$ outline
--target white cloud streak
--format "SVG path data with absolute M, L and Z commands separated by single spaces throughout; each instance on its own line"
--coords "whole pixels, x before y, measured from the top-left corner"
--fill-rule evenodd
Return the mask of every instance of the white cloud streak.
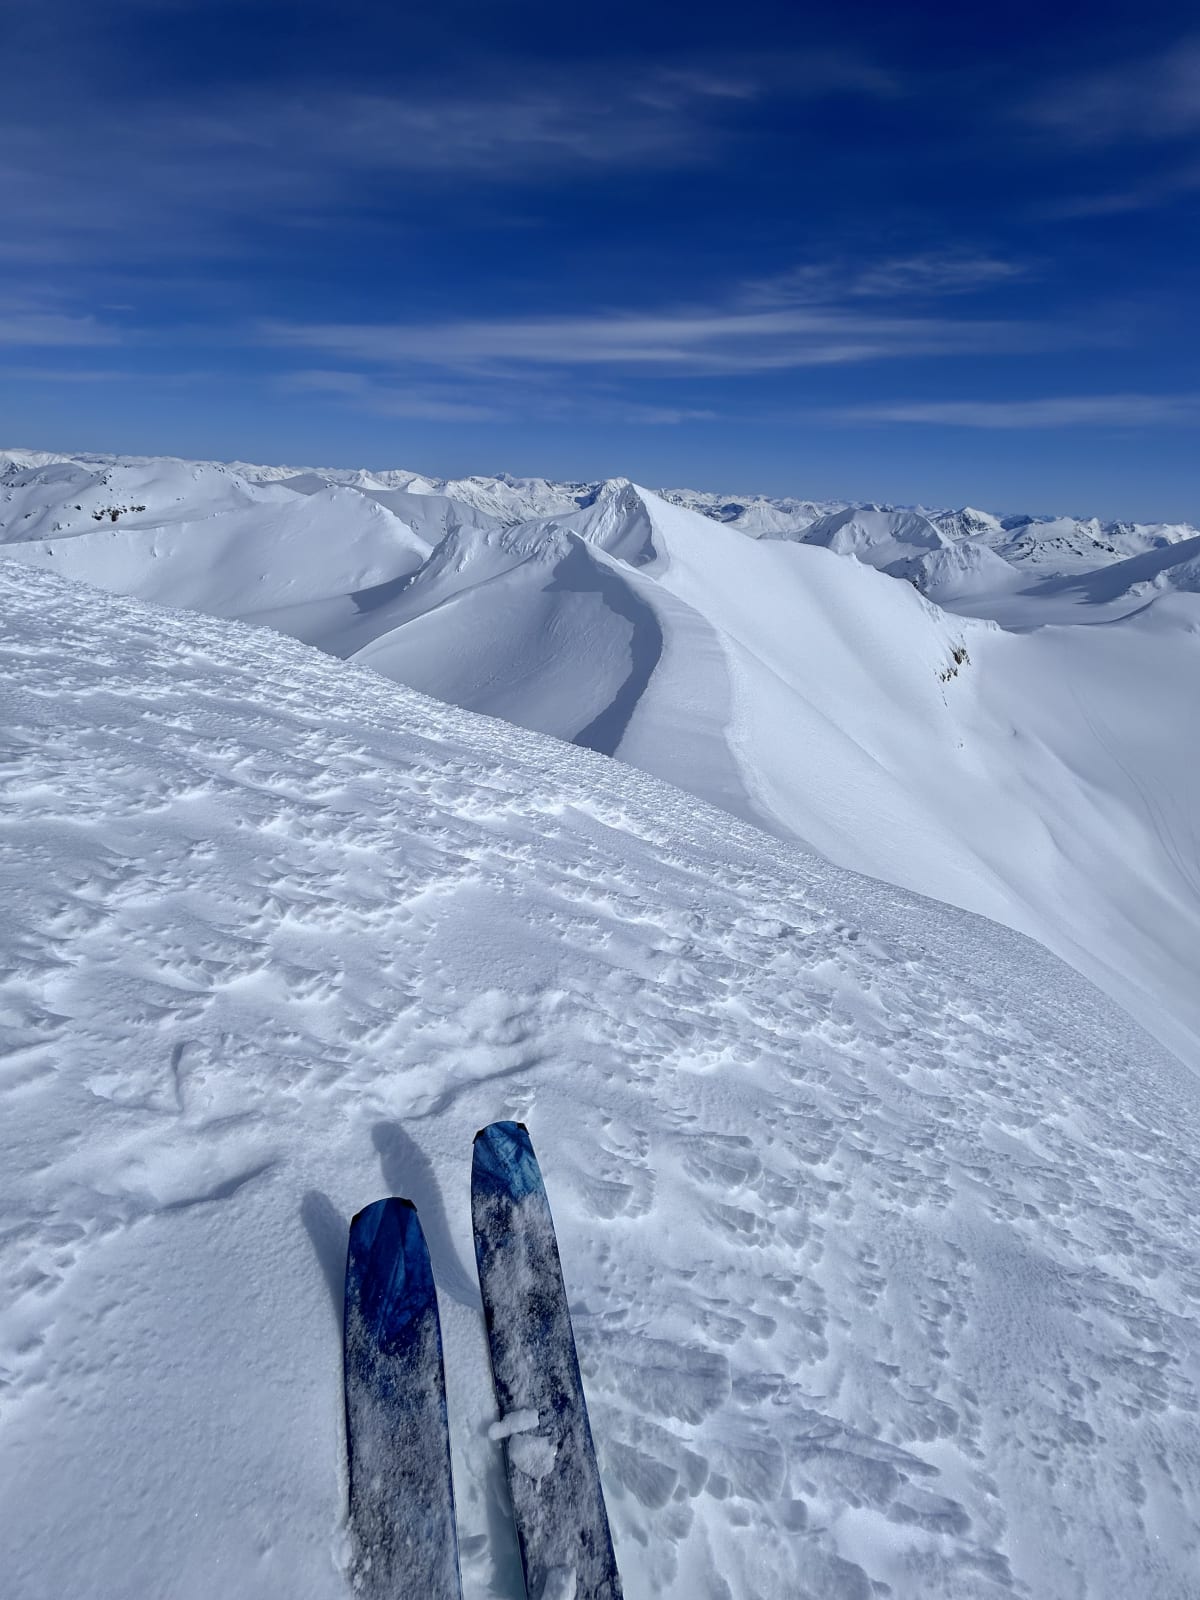
M 1188 36 L 1168 50 L 1136 60 L 1126 61 L 1106 71 L 1088 73 L 1050 85 L 1023 107 L 1023 116 L 1035 125 L 1082 145 L 1102 145 L 1132 140 L 1168 140 L 1188 136 L 1200 130 L 1200 38 Z
M 1105 394 L 996 401 L 980 400 L 887 403 L 829 409 L 817 413 L 823 420 L 841 422 L 895 423 L 960 427 L 974 429 L 1009 430 L 1084 427 L 1137 427 L 1200 424 L 1200 394 L 1167 395 Z
M 275 381 L 275 388 L 282 393 L 321 395 L 340 399 L 352 405 L 354 409 L 367 414 L 402 419 L 458 423 L 497 420 L 503 415 L 498 408 L 449 390 L 381 384 L 358 372 L 317 369 L 305 369 L 282 374 Z
M 1051 348 L 1080 341 L 1067 330 L 1028 323 L 910 316 L 867 316 L 834 309 L 780 308 L 768 310 L 696 310 L 652 314 L 620 313 L 574 317 L 496 319 L 384 325 L 266 323 L 260 330 L 265 342 L 291 348 L 315 350 L 346 360 L 396 368 L 428 367 L 495 376 L 514 370 L 609 367 L 664 374 L 737 375 L 921 356 L 943 356 Z
M 1043 208 L 1042 215 L 1059 219 L 1113 216 L 1150 210 L 1191 194 L 1200 188 L 1200 163 L 1186 163 L 1171 170 L 1153 174 L 1126 188 L 1072 196 Z
M 491 181 L 509 192 L 572 172 L 582 179 L 614 171 L 669 171 L 703 167 L 721 158 L 740 107 L 772 95 L 814 101 L 845 96 L 887 96 L 897 92 L 886 75 L 855 57 L 817 54 L 799 59 L 751 59 L 721 67 L 631 67 L 627 72 L 592 75 L 527 65 L 498 92 L 494 81 L 415 79 L 403 93 L 304 84 L 163 100 L 150 94 L 121 101 L 119 115 L 106 104 L 68 105 L 53 119 L 11 95 L 0 108 L 0 188 L 5 196 L 0 261 L 118 259 L 247 248 L 237 234 L 246 222 L 310 226 L 342 208 L 394 204 L 397 190 L 410 189 L 418 206 L 421 183 L 450 179 Z
M 119 333 L 91 316 L 76 316 L 33 310 L 25 311 L 0 308 L 0 347 L 81 347 L 110 346 L 121 342 Z
M 1025 265 L 988 254 L 965 252 L 949 247 L 905 256 L 887 258 L 871 263 L 809 263 L 746 285 L 741 296 L 745 304 L 768 307 L 798 304 L 824 304 L 841 299 L 935 299 L 992 289 L 1025 275 Z

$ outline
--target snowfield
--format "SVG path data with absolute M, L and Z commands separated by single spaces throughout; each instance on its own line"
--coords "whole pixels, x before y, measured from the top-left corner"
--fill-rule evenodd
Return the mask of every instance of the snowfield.
M 105 594 L 23 560 L 3 562 L 0 1060 L 0 1496 L 5 1594 L 13 1599 L 332 1600 L 346 1595 L 339 1305 L 348 1216 L 384 1193 L 418 1202 L 440 1289 L 466 1595 L 520 1600 L 521 1576 L 506 1508 L 471 1243 L 468 1189 L 473 1132 L 495 1118 L 528 1122 L 554 1211 L 617 1551 L 629 1600 L 1195 1599 L 1200 1592 L 1200 1082 L 1110 1000 L 1029 938 L 966 912 L 843 870 L 623 763 L 434 701 L 270 631 Z M 686 686 L 689 659 L 739 691 L 757 646 L 738 631 L 749 591 L 731 582 L 716 624 L 694 605 L 707 570 L 670 549 L 664 577 L 563 533 L 567 601 L 603 630 L 588 584 L 620 583 L 626 641 L 658 617 L 664 667 Z M 862 687 L 939 664 L 958 625 L 905 585 L 823 551 L 747 541 L 778 583 L 788 549 L 824 578 L 821 603 L 903 626 L 881 658 L 862 657 Z M 1014 656 L 1040 772 L 1090 760 L 1084 717 L 1065 755 L 1052 748 L 1061 639 L 1116 640 L 1074 671 L 1138 672 L 1144 635 L 1126 625 L 1013 634 L 975 621 L 967 645 Z M 1134 622 L 1188 671 L 1197 645 L 1187 593 L 1170 593 Z M 1090 801 L 1132 852 L 1146 846 L 1113 786 Z M 717 769 L 731 724 L 715 714 L 684 729 Z M 951 749 L 963 726 L 946 713 L 920 758 Z M 1136 700 L 1111 710 L 1114 767 Z M 950 698 L 972 682 L 965 670 L 920 692 Z M 500 587 L 524 562 L 490 546 Z
M 1200 1073 L 1200 536 L 1191 527 L 856 507 L 645 490 L 623 479 L 593 485 L 506 478 L 434 480 L 409 472 L 252 467 L 136 458 L 70 458 L 11 453 L 0 459 L 0 547 L 14 558 L 121 593 L 271 627 L 442 700 L 616 757 L 838 864 L 995 919 L 1036 938 L 1123 1005 L 1162 1042 Z

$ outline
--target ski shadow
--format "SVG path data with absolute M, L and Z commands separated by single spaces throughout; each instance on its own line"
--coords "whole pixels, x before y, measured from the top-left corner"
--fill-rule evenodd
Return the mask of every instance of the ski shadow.
M 391 1194 L 409 1199 L 417 1208 L 438 1287 L 465 1306 L 482 1314 L 482 1301 L 474 1273 L 466 1269 L 454 1245 L 442 1196 L 431 1162 L 399 1123 L 381 1121 L 372 1128 L 372 1138 L 379 1156 L 384 1185 Z
M 349 1226 L 326 1194 L 318 1190 L 309 1190 L 303 1196 L 300 1208 L 300 1215 L 325 1280 L 338 1329 L 342 1327 L 345 1276 Z

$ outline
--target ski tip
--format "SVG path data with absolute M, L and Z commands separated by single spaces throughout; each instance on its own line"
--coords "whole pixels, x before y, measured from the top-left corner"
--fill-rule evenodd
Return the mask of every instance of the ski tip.
M 364 1207 L 354 1214 L 351 1223 L 352 1230 L 360 1226 L 371 1214 L 384 1209 L 393 1207 L 410 1210 L 416 1212 L 417 1208 L 414 1202 L 407 1198 L 393 1196 L 379 1199 Z
M 436 1293 L 428 1248 L 416 1206 L 404 1197 L 385 1197 L 357 1212 L 350 1226 L 346 1265 L 344 1325 L 348 1346 L 361 1336 L 381 1352 L 396 1352 L 411 1336 L 410 1330 L 422 1317 L 437 1315 Z
M 513 1121 L 501 1121 L 479 1130 L 473 1149 L 472 1178 L 473 1195 L 491 1191 L 505 1193 L 511 1198 L 519 1198 L 535 1192 L 544 1192 L 539 1166 L 528 1131 L 524 1124 Z
M 479 1129 L 474 1136 L 474 1143 L 487 1136 L 492 1137 L 498 1131 L 507 1132 L 511 1130 L 518 1130 L 529 1139 L 528 1128 L 524 1122 L 518 1121 L 498 1121 Z

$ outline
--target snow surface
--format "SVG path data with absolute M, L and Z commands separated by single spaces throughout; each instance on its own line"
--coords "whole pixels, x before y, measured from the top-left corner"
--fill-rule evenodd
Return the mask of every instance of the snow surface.
M 101 594 L 26 564 L 3 562 L 0 997 L 0 1501 L 6 1597 L 332 1600 L 346 1594 L 340 1319 L 347 1218 L 383 1193 L 418 1203 L 439 1284 L 467 1600 L 519 1600 L 521 1575 L 507 1511 L 472 1250 L 468 1191 L 473 1131 L 501 1117 L 530 1125 L 551 1198 L 617 1551 L 629 1600 L 1072 1597 L 1196 1600 L 1200 1567 L 1200 1083 L 1074 971 L 1009 929 L 834 867 L 617 762 L 437 703 L 270 632 Z
M 0 478 L 0 528 L 14 557 L 129 594 L 272 626 L 446 701 L 615 756 L 846 866 L 1006 922 L 1070 961 L 1200 1072 L 1200 617 L 1195 530 L 1186 527 L 857 507 L 770 501 L 792 530 L 746 527 L 747 503 L 673 490 L 668 500 L 620 479 L 596 486 L 513 478 L 433 480 L 417 474 L 11 454 Z

